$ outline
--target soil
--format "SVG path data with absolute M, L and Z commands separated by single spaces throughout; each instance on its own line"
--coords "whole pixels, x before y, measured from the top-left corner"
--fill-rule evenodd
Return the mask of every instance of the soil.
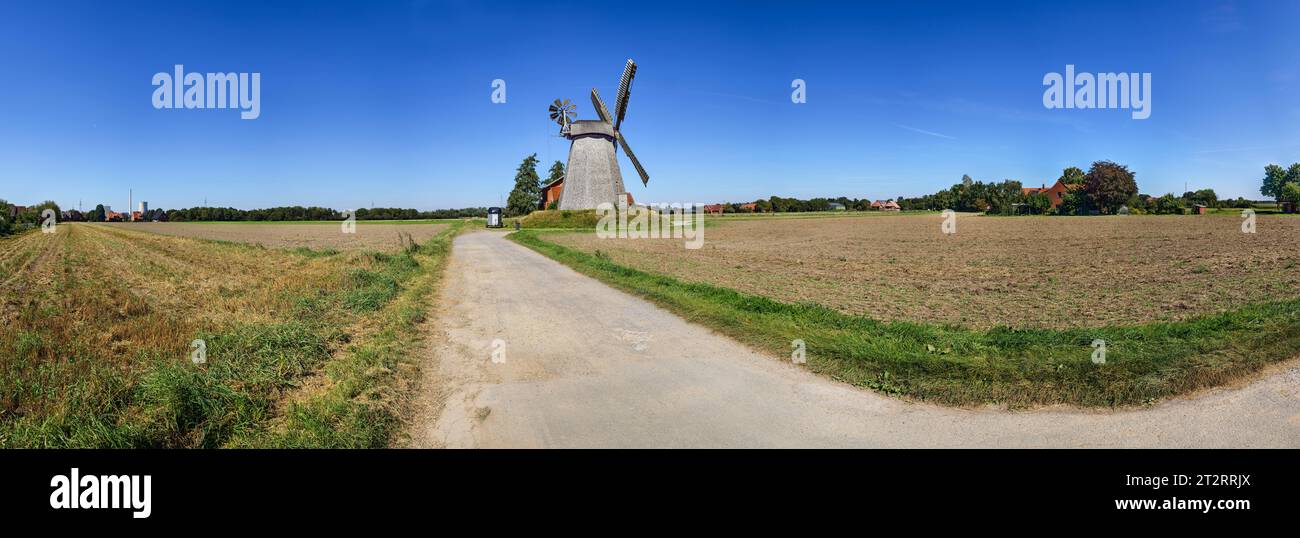
M 1243 234 L 1238 216 L 990 217 L 959 214 L 955 235 L 941 233 L 942 217 L 937 214 L 851 218 L 723 220 L 706 228 L 703 249 L 685 250 L 681 239 L 601 239 L 591 232 L 547 235 L 547 240 L 589 252 L 600 251 L 619 264 L 688 281 L 713 284 L 788 302 L 814 302 L 843 312 L 886 320 L 922 321 L 985 328 L 996 326 L 1065 328 L 1180 320 L 1255 303 L 1300 297 L 1300 217 L 1258 216 L 1257 234 Z

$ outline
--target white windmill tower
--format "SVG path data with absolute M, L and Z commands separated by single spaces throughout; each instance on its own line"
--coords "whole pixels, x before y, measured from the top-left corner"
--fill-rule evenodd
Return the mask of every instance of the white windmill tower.
M 558 204 L 559 209 L 592 209 L 603 203 L 617 203 L 626 193 L 616 157 L 616 147 L 621 146 L 643 181 L 643 185 L 648 184 L 649 177 L 631 150 L 620 129 L 627 110 L 631 87 L 637 68 L 633 60 L 628 59 L 616 95 L 615 114 L 611 115 L 594 87 L 591 92 L 591 100 L 599 120 L 571 120 L 573 106 L 565 100 L 552 105 L 551 118 L 561 125 L 561 134 L 572 141 L 568 161 L 564 185 Z M 561 104 L 559 115 L 555 110 Z

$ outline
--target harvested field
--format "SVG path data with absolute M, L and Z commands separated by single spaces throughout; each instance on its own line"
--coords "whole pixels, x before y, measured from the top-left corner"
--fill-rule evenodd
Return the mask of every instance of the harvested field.
M 342 233 L 341 223 L 284 224 L 280 223 L 192 223 L 180 222 L 154 223 L 111 223 L 106 225 L 133 230 L 166 235 L 258 244 L 270 248 L 296 248 L 303 247 L 312 249 L 359 250 L 390 252 L 403 248 L 403 241 L 399 234 L 408 234 L 417 243 L 422 243 L 446 228 L 448 224 L 409 224 L 367 223 L 363 221 L 358 223 L 354 234 Z
M 147 233 L 125 226 L 74 223 L 59 225 L 54 233 L 29 232 L 0 240 L 0 447 L 79 447 L 384 446 L 395 426 L 410 363 L 404 353 L 424 312 L 424 299 L 434 289 L 447 248 L 449 232 L 398 253 L 284 250 Z M 194 360 L 201 340 L 204 360 Z
M 618 264 L 691 282 L 707 283 L 787 302 L 814 302 L 842 312 L 888 321 L 907 320 L 985 328 L 996 326 L 1056 328 L 1087 327 L 1184 320 L 1199 315 L 1236 309 L 1245 305 L 1300 297 L 1300 219 L 1284 216 L 1258 216 L 1257 234 L 1243 234 L 1238 216 L 992 217 L 959 215 L 957 235 L 942 235 L 939 214 L 854 218 L 719 220 L 707 229 L 704 246 L 698 250 L 684 250 L 682 240 L 632 239 L 598 239 L 592 232 L 547 234 L 544 239 L 589 253 L 599 250 Z

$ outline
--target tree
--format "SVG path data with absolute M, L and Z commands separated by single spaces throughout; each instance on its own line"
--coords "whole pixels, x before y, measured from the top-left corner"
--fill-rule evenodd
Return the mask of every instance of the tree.
M 1090 168 L 1086 177 L 1085 190 L 1091 199 L 1103 213 L 1113 213 L 1138 193 L 1138 189 L 1134 175 L 1126 166 L 1109 161 L 1096 161 Z
M 1084 189 L 1067 190 L 1062 196 L 1062 200 L 1056 209 L 1056 214 L 1061 215 L 1086 215 L 1095 208 L 1092 199 Z
M 1184 206 L 1184 202 L 1182 198 L 1176 197 L 1171 193 L 1162 196 L 1154 201 L 1152 212 L 1156 214 L 1179 214 L 1183 213 Z
M 1265 175 L 1261 189 L 1261 194 L 1272 197 L 1279 202 L 1283 201 L 1281 198 L 1285 186 L 1290 183 L 1300 183 L 1300 163 L 1294 163 L 1288 169 L 1284 169 L 1280 166 L 1275 164 L 1270 164 L 1265 167 Z
M 539 178 L 536 167 L 539 162 L 535 153 L 525 158 L 517 170 L 515 178 L 515 186 L 508 196 L 506 212 L 508 216 L 517 216 L 526 215 L 537 208 L 540 200 L 540 189 Z
M 9 212 L 12 205 L 7 201 L 3 199 L 0 199 L 0 236 L 9 235 L 13 230 L 13 224 L 10 217 Z
M 1059 181 L 1066 185 L 1079 184 L 1085 184 L 1087 176 L 1083 170 L 1077 167 L 1069 167 L 1064 169 Z
M 105 207 L 101 204 L 97 204 L 93 211 L 87 215 L 87 220 L 91 222 L 103 222 L 105 219 Z
M 544 185 L 549 184 L 564 177 L 566 172 L 564 164 L 560 161 L 556 160 L 548 171 L 548 175 Z
M 1026 198 L 1026 204 L 1031 214 L 1046 214 L 1051 208 L 1051 200 L 1046 194 L 1039 192 Z
M 1188 204 L 1202 204 L 1208 207 L 1215 207 L 1218 202 L 1217 193 L 1212 189 L 1201 189 L 1196 191 L 1184 193 L 1183 198 Z
M 1300 182 L 1289 182 L 1283 187 L 1282 192 L 1279 197 L 1279 202 L 1288 202 L 1294 204 L 1300 204 Z
M 988 205 L 987 211 L 1010 216 L 1013 210 L 1013 204 L 1023 202 L 1024 198 L 1022 184 L 1018 181 L 1007 179 L 999 184 L 989 184 L 986 190 L 985 199 Z

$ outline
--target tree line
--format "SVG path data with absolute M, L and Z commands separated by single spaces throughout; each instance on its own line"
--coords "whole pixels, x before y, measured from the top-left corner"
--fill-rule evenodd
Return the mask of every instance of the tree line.
M 197 207 L 167 210 L 157 208 L 151 209 L 140 216 L 142 221 L 177 222 L 220 221 L 301 221 L 342 220 L 346 218 L 346 212 L 328 208 L 316 207 L 287 206 L 261 209 L 243 210 L 227 207 Z M 46 209 L 53 209 L 57 222 L 96 222 L 123 221 L 122 217 L 114 216 L 101 204 L 97 204 L 94 209 L 84 212 L 72 209 L 63 212 L 57 203 L 49 201 L 25 208 L 20 212 L 14 212 L 15 205 L 0 198 L 0 235 L 7 235 L 39 227 L 41 223 L 41 213 Z M 455 209 L 442 209 L 427 211 L 405 208 L 363 208 L 355 210 L 355 219 L 360 220 L 419 220 L 476 217 L 484 218 L 488 208 L 482 207 Z
M 328 208 L 318 207 L 287 206 L 261 209 L 243 210 L 226 207 L 196 207 L 185 209 L 167 210 L 165 218 L 159 220 L 179 222 L 210 221 L 318 221 L 343 220 L 347 218 L 347 212 Z M 476 208 L 446 209 L 423 211 L 407 208 L 362 208 L 355 210 L 355 219 L 360 220 L 418 220 L 471 217 L 486 217 L 487 209 L 483 207 Z
M 1020 183 L 1009 179 L 997 184 L 985 184 L 963 176 L 962 182 L 932 195 L 913 198 L 901 198 L 897 201 L 904 210 L 937 210 L 948 209 L 996 214 L 1037 214 L 1070 215 L 1113 214 L 1123 211 L 1136 214 L 1181 214 L 1188 208 L 1199 205 L 1209 208 L 1252 208 L 1256 203 L 1241 197 L 1221 200 L 1212 188 L 1185 192 L 1180 197 L 1172 193 L 1156 196 L 1139 193 L 1134 173 L 1122 164 L 1104 160 L 1094 162 L 1087 172 L 1075 166 L 1066 168 L 1057 180 L 1067 187 L 1060 204 L 1053 208 L 1050 197 L 1041 192 L 1025 193 Z M 1268 170 L 1264 194 L 1271 195 L 1274 190 L 1295 189 L 1300 196 L 1300 186 L 1286 187 L 1286 178 L 1291 178 L 1292 184 L 1300 183 L 1300 163 L 1285 171 L 1272 164 Z M 1269 177 L 1275 177 L 1273 185 L 1283 185 L 1270 187 Z
M 1040 192 L 1026 193 L 1021 182 L 1009 179 L 998 182 L 975 181 L 967 174 L 957 183 L 936 193 L 917 197 L 900 197 L 892 199 L 905 211 L 936 211 L 951 209 L 956 211 L 1006 215 L 1025 214 L 1084 215 L 1117 213 L 1121 211 L 1137 214 L 1179 214 L 1196 205 L 1202 205 L 1208 208 L 1252 208 L 1256 202 L 1241 197 L 1221 200 L 1212 188 L 1186 192 L 1179 196 L 1172 193 L 1156 196 L 1139 193 L 1134 174 L 1127 166 L 1109 161 L 1097 161 L 1086 171 L 1077 167 L 1067 167 L 1058 180 L 1068 187 L 1060 203 L 1054 209 L 1048 195 Z M 805 200 L 801 199 L 773 196 L 748 203 L 723 203 L 723 213 L 766 212 L 811 212 L 832 210 L 832 204 L 838 203 L 848 210 L 869 210 L 872 200 L 843 197 L 820 197 Z M 1285 170 L 1272 164 L 1267 171 L 1265 194 L 1292 190 L 1300 203 L 1300 163 Z M 1287 195 L 1283 194 L 1277 200 L 1288 201 Z

